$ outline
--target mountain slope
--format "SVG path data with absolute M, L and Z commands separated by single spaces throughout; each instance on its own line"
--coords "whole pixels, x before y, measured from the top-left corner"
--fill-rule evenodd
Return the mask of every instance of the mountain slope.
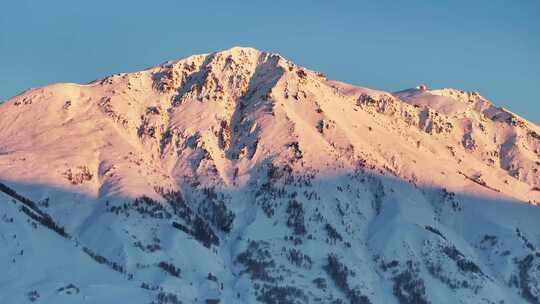
M 540 255 L 538 251 L 540 232 L 535 224 L 540 212 L 534 205 L 540 203 L 540 128 L 504 109 L 498 108 L 478 94 L 449 89 L 431 91 L 424 87 L 389 93 L 327 80 L 324 75 L 298 66 L 281 56 L 248 48 L 233 49 L 171 61 L 136 73 L 112 75 L 86 85 L 58 84 L 27 91 L 0 105 L 0 211 L 6 219 L 0 232 L 6 249 L 2 262 L 13 269 L 11 281 L 22 282 L 15 289 L 11 283 L 0 283 L 1 294 L 7 299 L 27 298 L 50 303 L 60 302 L 56 286 L 74 284 L 78 296 L 97 296 L 96 284 L 110 291 L 100 299 L 85 298 L 91 303 L 115 302 L 130 295 L 142 303 L 336 303 L 540 303 Z M 15 270 L 48 262 L 51 254 L 70 258 L 49 263 L 39 274 Z M 96 273 L 88 278 L 56 271 L 61 265 L 71 265 L 83 272 Z M 18 262 L 17 251 L 38 245 L 48 250 L 31 250 L 30 260 Z M 23 241 L 13 241 L 12 234 L 24 235 Z

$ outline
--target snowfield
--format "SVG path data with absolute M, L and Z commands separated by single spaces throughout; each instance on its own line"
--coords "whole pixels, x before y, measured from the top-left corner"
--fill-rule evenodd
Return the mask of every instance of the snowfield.
M 496 106 L 476 92 L 420 87 L 393 93 L 359 87 L 327 79 L 323 74 L 300 67 L 277 54 L 237 47 L 227 50 L 170 61 L 140 72 L 113 75 L 87 84 L 58 84 L 28 90 L 0 105 L 0 268 L 4 270 L 0 282 L 0 303 L 267 303 L 351 303 L 355 304 L 380 303 L 540 303 L 540 132 L 540 128 L 507 110 Z

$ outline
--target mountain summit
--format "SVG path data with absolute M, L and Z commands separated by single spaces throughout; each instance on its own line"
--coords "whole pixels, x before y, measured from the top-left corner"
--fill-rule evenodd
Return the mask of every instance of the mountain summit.
M 327 79 L 323 74 L 298 66 L 277 54 L 239 47 L 172 61 L 138 72 L 117 74 L 86 84 L 57 84 L 26 91 L 0 105 L 0 247 L 0 262 L 6 273 L 0 281 L 0 303 L 113 303 L 130 298 L 145 303 L 519 303 L 540 303 L 540 230 L 538 226 L 540 195 L 540 128 L 505 109 L 497 107 L 477 93 L 451 89 L 431 90 L 425 85 L 391 94 Z

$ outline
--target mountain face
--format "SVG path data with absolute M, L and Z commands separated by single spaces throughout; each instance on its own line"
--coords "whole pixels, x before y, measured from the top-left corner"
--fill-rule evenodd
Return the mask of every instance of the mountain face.
M 248 48 L 233 49 L 171 61 L 139 72 L 113 75 L 87 84 L 57 84 L 29 90 L 0 104 L 0 220 L 0 303 L 269 303 L 498 303 L 540 303 L 540 207 L 540 133 L 540 128 L 507 110 L 497 107 L 477 93 L 451 89 L 431 90 L 424 86 L 394 93 L 373 90 L 326 79 L 324 75 L 295 65 L 281 56 Z

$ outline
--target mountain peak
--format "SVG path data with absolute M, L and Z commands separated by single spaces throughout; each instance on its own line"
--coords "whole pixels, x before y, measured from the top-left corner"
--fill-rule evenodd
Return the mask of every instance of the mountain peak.
M 257 48 L 241 46 L 233 46 L 233 47 L 226 49 L 221 50 L 213 53 L 211 54 L 222 54 L 225 56 L 229 56 L 229 55 L 234 57 L 241 56 L 258 56 L 262 54 L 266 54 L 270 56 L 277 56 L 281 58 L 284 58 L 281 54 L 258 49 Z
M 116 74 L 85 85 L 57 84 L 27 91 L 0 105 L 0 257 L 0 268 L 7 271 L 0 287 L 0 302 L 20 303 L 37 300 L 53 303 L 116 302 L 128 293 L 147 303 L 310 303 L 322 300 L 331 303 L 429 303 L 458 302 L 464 298 L 476 303 L 518 303 L 540 297 L 537 247 L 540 191 L 540 133 L 538 127 L 507 111 L 496 107 L 477 93 L 450 89 L 432 90 L 425 86 L 394 93 L 375 90 L 326 79 L 322 74 L 296 65 L 277 54 L 239 47 L 175 60 L 139 72 Z M 57 271 L 68 267 L 76 272 Z
M 192 55 L 184 58 L 173 60 L 168 61 L 164 64 L 169 64 L 177 62 L 183 62 L 187 60 L 198 58 L 205 58 L 208 60 L 215 58 L 226 58 L 242 60 L 255 60 L 261 56 L 270 56 L 279 58 L 284 59 L 280 54 L 260 50 L 252 47 L 235 46 L 230 48 L 217 51 L 210 53 Z
M 216 52 L 219 53 L 228 53 L 232 54 L 245 53 L 258 54 L 264 52 L 260 50 L 252 47 L 237 46 L 233 46 L 233 47 Z

